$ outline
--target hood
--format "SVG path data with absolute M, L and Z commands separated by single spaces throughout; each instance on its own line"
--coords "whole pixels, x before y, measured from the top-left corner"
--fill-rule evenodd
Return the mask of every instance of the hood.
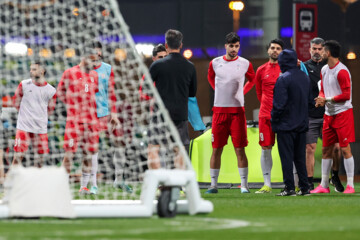
M 297 56 L 296 52 L 292 49 L 284 49 L 280 54 L 278 58 L 278 62 L 282 73 L 283 73 L 290 69 L 297 68 Z

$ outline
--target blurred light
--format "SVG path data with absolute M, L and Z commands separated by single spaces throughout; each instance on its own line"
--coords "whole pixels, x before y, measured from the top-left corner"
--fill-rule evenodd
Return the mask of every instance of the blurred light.
M 32 56 L 33 54 L 33 50 L 30 48 L 27 49 L 27 54 L 28 56 Z
M 193 55 L 193 54 L 192 50 L 188 49 L 187 49 L 183 52 L 183 56 L 187 59 L 190 59 Z
M 75 49 L 71 48 L 67 48 L 69 49 L 65 49 L 64 54 L 65 57 L 67 58 L 71 58 L 75 56 Z
M 252 29 L 246 28 L 242 28 L 237 31 L 239 32 L 237 32 L 240 37 L 261 37 L 265 34 L 264 33 L 263 29 Z
M 7 42 L 9 43 L 5 44 L 5 53 L 9 55 L 18 56 L 26 56 L 28 51 L 27 50 L 27 46 L 25 44 L 21 43 L 11 42 Z
M 138 53 L 144 55 L 146 57 L 150 57 L 152 56 L 152 52 L 154 47 L 154 45 L 150 44 L 136 44 L 135 46 Z
M 110 14 L 110 12 L 109 11 L 105 9 L 105 10 L 102 11 L 102 15 L 105 17 L 109 16 Z
M 234 11 L 242 11 L 244 8 L 244 3 L 241 1 L 231 1 L 229 4 L 229 8 Z
M 73 15 L 78 16 L 79 14 L 79 9 L 77 7 L 73 9 L 73 12 L 72 10 Z
M 51 50 L 44 48 L 40 50 L 39 54 L 41 57 L 48 58 L 50 57 L 52 53 Z
M 356 55 L 354 52 L 348 52 L 347 57 L 348 60 L 352 60 L 356 59 L 357 56 Z
M 281 28 L 280 32 L 280 36 L 282 37 L 286 37 L 291 38 L 293 35 L 293 28 L 291 27 L 283 27 L 285 28 Z
M 122 61 L 126 60 L 127 56 L 127 54 L 125 50 L 123 49 L 117 48 L 114 53 L 115 57 L 116 60 L 118 61 Z

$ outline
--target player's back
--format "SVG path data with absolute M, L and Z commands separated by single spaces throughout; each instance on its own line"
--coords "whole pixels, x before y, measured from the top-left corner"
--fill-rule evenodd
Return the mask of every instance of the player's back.
M 88 73 L 82 71 L 78 65 L 68 69 L 64 72 L 61 80 L 58 87 L 58 94 L 59 98 L 67 104 L 67 121 L 74 121 L 82 123 L 97 123 L 96 109 L 95 94 L 98 90 L 97 83 L 97 75 L 93 70 Z

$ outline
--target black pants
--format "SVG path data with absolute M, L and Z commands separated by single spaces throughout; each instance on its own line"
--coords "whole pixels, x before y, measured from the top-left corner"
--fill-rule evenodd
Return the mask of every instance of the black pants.
M 299 186 L 302 191 L 307 191 L 309 188 L 307 176 L 306 163 L 306 132 L 299 133 L 297 132 L 277 132 L 277 137 L 279 154 L 281 159 L 283 176 L 285 186 L 289 190 L 295 190 L 293 170 L 293 164 L 295 164 L 299 179 Z

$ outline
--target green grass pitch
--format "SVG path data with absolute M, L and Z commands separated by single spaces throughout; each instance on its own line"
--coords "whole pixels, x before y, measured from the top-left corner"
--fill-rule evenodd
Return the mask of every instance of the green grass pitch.
M 31 239 L 103 239 L 214 239 L 218 240 L 233 239 L 282 239 L 286 240 L 301 239 L 360 239 L 360 193 L 349 195 L 337 193 L 331 188 L 332 194 L 290 197 L 278 197 L 274 195 L 281 190 L 275 189 L 272 194 L 255 194 L 256 189 L 252 189 L 250 194 L 240 194 L 239 189 L 220 189 L 218 194 L 212 195 L 203 194 L 205 190 L 201 190 L 203 197 L 213 202 L 215 209 L 211 214 L 194 216 L 180 215 L 172 219 L 161 219 L 156 216 L 145 219 L 90 219 L 60 220 L 51 218 L 36 220 L 0 220 L 0 240 Z M 360 192 L 360 183 L 354 187 Z

